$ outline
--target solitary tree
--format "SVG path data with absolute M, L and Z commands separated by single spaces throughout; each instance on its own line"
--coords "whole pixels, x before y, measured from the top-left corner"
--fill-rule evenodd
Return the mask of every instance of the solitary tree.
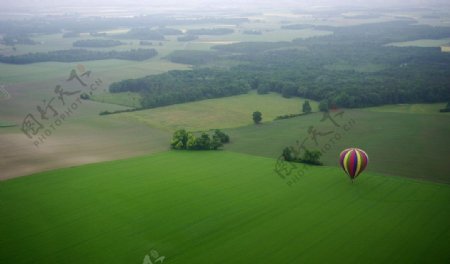
M 306 100 L 303 105 L 302 109 L 304 113 L 310 113 L 312 110 L 310 104 L 308 100 Z
M 262 120 L 262 113 L 260 111 L 257 111 L 253 112 L 253 120 L 255 124 L 259 124 Z

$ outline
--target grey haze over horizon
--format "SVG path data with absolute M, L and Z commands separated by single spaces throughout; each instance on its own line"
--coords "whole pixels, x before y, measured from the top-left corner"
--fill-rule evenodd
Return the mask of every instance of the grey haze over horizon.
M 90 9 L 90 10 L 102 8 L 121 8 L 131 10 L 153 10 L 157 13 L 158 9 L 171 10 L 181 10 L 185 9 L 190 10 L 210 10 L 233 9 L 251 12 L 263 9 L 299 9 L 335 7 L 351 7 L 374 8 L 392 7 L 401 8 L 428 8 L 449 5 L 449 1 L 443 0 L 338 0 L 281 0 L 277 1 L 271 0 L 230 0 L 226 1 L 222 0 L 189 0 L 185 1 L 179 0 L 89 0 L 17 0 L 13 1 L 5 0 L 1 0 L 0 3 L 2 12 L 20 11 L 37 12 L 54 9 L 58 9 L 65 12 L 77 12 L 81 10 Z

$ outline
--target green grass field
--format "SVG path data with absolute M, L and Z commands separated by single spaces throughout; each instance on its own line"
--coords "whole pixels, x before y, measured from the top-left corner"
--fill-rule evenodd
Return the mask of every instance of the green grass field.
M 111 93 L 107 91 L 106 91 L 99 93 L 95 93 L 94 95 L 89 98 L 92 100 L 98 102 L 114 104 L 132 107 L 141 107 L 141 97 L 139 93 L 129 92 L 115 93 Z
M 171 131 L 182 128 L 195 131 L 202 130 L 207 130 L 217 128 L 226 128 L 243 126 L 252 124 L 252 112 L 260 110 L 263 115 L 263 122 L 267 122 L 272 121 L 276 116 L 287 114 L 300 113 L 304 99 L 296 98 L 287 99 L 277 94 L 273 93 L 265 95 L 259 95 L 253 91 L 248 94 L 223 98 L 205 100 L 196 102 L 181 104 L 135 112 L 113 115 L 118 118 L 131 119 L 147 124 L 154 127 L 165 129 Z M 318 103 L 310 100 L 313 111 L 318 111 Z
M 251 125 L 244 127 L 226 130 L 233 142 L 225 147 L 227 150 L 255 155 L 275 158 L 280 155 L 284 147 L 296 145 L 296 141 L 306 140 L 305 146 L 311 149 L 323 150 L 324 154 L 322 159 L 326 165 L 334 166 L 341 151 L 349 147 L 359 147 L 367 151 L 370 161 L 369 170 L 388 174 L 450 183 L 450 168 L 447 161 L 450 156 L 450 128 L 449 124 L 450 115 L 446 114 L 441 115 L 421 114 L 389 113 L 359 110 L 345 110 L 343 116 L 334 116 L 337 112 L 331 114 L 338 127 L 328 119 L 321 122 L 324 114 L 318 113 L 305 116 L 273 122 L 257 126 Z M 307 133 L 311 126 L 316 132 Z M 315 133 L 318 144 L 313 139 Z
M 450 197 L 450 186 L 367 173 L 352 184 L 340 169 L 333 167 L 310 167 L 291 187 L 274 172 L 275 160 L 223 151 L 213 152 L 169 152 L 156 155 L 53 171 L 20 178 L 0 183 L 0 263 L 142 263 L 144 256 L 155 250 L 166 258 L 164 263 L 410 263 L 446 263 L 450 258 L 450 210 L 448 204 Z
M 390 113 L 388 112 L 396 113 L 400 113 L 423 114 L 432 114 L 443 115 L 447 115 L 450 113 L 443 113 L 439 112 L 440 109 L 444 109 L 446 107 L 447 103 L 435 103 L 431 104 L 406 104 L 386 105 L 377 107 L 373 107 L 365 108 L 365 110 L 379 112 L 383 112 Z
M 172 26 L 181 29 L 227 27 L 235 29 L 235 33 L 221 36 L 202 36 L 192 42 L 178 42 L 174 35 L 149 47 L 140 45 L 138 40 L 124 40 L 127 45 L 111 48 L 90 48 L 94 50 L 128 50 L 134 48 L 155 48 L 159 55 L 146 61 L 107 60 L 66 63 L 47 62 L 24 65 L 0 64 L 0 81 L 11 96 L 0 104 L 0 264 L 41 263 L 142 263 L 146 255 L 156 251 L 165 258 L 164 263 L 419 263 L 450 263 L 450 168 L 447 161 L 450 156 L 450 114 L 437 113 L 446 103 L 432 104 L 391 105 L 362 109 L 345 110 L 343 116 L 330 112 L 336 124 L 322 118 L 317 102 L 310 101 L 315 113 L 291 119 L 274 121 L 275 116 L 300 113 L 304 98 L 287 99 L 277 94 L 257 95 L 254 91 L 248 94 L 181 104 L 115 115 L 99 116 L 99 111 L 111 111 L 139 106 L 139 95 L 132 93 L 110 94 L 107 87 L 113 82 L 176 70 L 189 70 L 192 66 L 169 62 L 165 57 L 175 50 L 209 50 L 214 45 L 246 41 L 282 41 L 326 35 L 332 32 L 309 29 L 285 30 L 279 27 L 288 24 L 303 24 L 344 26 L 395 20 L 400 16 L 416 19 L 420 23 L 435 25 L 449 24 L 445 19 L 420 19 L 426 10 L 385 13 L 366 19 L 331 12 L 328 17 L 271 10 L 259 15 L 250 15 L 250 23 L 239 25 L 199 24 Z M 89 101 L 85 101 L 38 149 L 20 130 L 23 118 L 45 99 L 53 98 L 55 85 L 62 84 L 68 90 L 76 88 L 65 82 L 68 75 L 80 63 L 104 82 Z M 220 128 L 230 135 L 232 141 L 220 151 L 168 151 L 171 133 L 180 127 L 196 132 Z M 275 172 L 276 160 L 283 148 L 305 139 L 307 148 L 324 151 L 323 161 L 326 166 L 315 167 L 292 164 L 297 169 L 282 177 Z M 74 40 L 94 38 L 85 33 L 79 38 L 63 39 L 61 34 L 32 36 L 42 45 L 16 45 L 16 52 L 10 46 L 0 46 L 0 54 L 7 55 L 70 49 Z M 350 146 L 366 149 L 370 160 L 367 170 L 352 184 L 337 163 L 339 152 Z M 324 66 L 329 70 L 376 72 L 385 69 L 381 64 L 352 65 L 336 63 Z M 450 41 L 443 40 L 420 40 L 391 44 L 397 46 L 437 47 Z M 257 110 L 263 112 L 263 124 L 253 125 L 252 112 Z M 227 68 L 239 62 L 230 60 L 206 65 Z M 243 30 L 260 30 L 262 35 L 246 35 Z M 124 33 L 129 29 L 121 28 L 107 32 L 111 34 Z M 312 137 L 316 133 L 317 145 Z
M 79 64 L 83 65 L 94 73 L 99 74 L 104 78 L 112 82 L 124 79 L 142 77 L 147 75 L 163 73 L 172 70 L 178 70 L 189 69 L 187 65 L 178 64 L 156 58 L 153 58 L 148 60 L 140 62 L 121 60 L 103 60 L 68 63 L 50 62 L 29 64 L 25 65 L 12 65 L 0 63 L 0 81 L 3 83 L 26 83 L 31 86 L 35 82 L 45 81 L 48 80 L 52 81 L 56 78 L 66 77 L 70 71 Z
M 388 44 L 388 46 L 403 47 L 440 47 L 442 46 L 450 43 L 450 38 L 446 38 L 442 39 L 422 39 L 410 41 L 402 42 L 397 42 Z

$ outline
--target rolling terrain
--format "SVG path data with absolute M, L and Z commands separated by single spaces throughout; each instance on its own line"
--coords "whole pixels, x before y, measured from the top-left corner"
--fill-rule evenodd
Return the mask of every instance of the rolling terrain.
M 274 172 L 275 159 L 266 158 L 228 152 L 198 152 L 173 151 L 155 155 L 58 170 L 0 182 L 0 233 L 0 262 L 5 263 L 140 263 L 153 249 L 166 258 L 166 263 L 318 263 L 375 263 L 395 261 L 399 263 L 422 262 L 445 263 L 450 257 L 448 250 L 450 234 L 448 201 L 450 197 L 450 189 L 447 185 L 386 176 L 369 172 L 361 175 L 353 185 L 339 168 L 331 167 L 310 167 L 290 186 Z

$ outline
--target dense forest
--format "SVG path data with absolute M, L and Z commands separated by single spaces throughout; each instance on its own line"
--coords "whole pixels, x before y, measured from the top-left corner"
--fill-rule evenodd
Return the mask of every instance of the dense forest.
M 361 107 L 395 103 L 435 102 L 450 100 L 450 54 L 441 52 L 439 48 L 403 47 L 388 46 L 390 42 L 412 40 L 424 38 L 444 38 L 450 36 L 450 28 L 434 27 L 423 25 L 414 25 L 406 21 L 399 21 L 344 27 L 313 27 L 323 30 L 333 31 L 332 35 L 303 39 L 297 39 L 291 42 L 247 42 L 215 46 L 216 53 L 192 51 L 175 52 L 167 58 L 175 62 L 187 63 L 198 66 L 192 71 L 179 72 L 133 80 L 127 80 L 111 85 L 111 92 L 130 91 L 144 93 L 143 106 L 148 107 L 229 95 L 244 92 L 249 89 L 255 89 L 260 93 L 277 92 L 286 97 L 298 96 L 321 101 L 326 101 L 342 107 Z M 204 64 L 221 60 L 234 61 L 237 65 L 225 70 L 204 69 Z M 245 88 L 234 87 L 229 93 L 225 91 L 229 84 L 240 85 Z M 292 25 L 288 28 L 304 28 L 313 26 L 307 25 Z M 215 73 L 205 78 L 200 77 L 205 72 Z M 189 99 L 179 97 L 185 92 Z
M 85 40 L 78 40 L 73 43 L 73 46 L 76 47 L 112 47 L 119 46 L 125 44 L 122 42 L 117 40 L 105 39 L 87 39 Z
M 149 108 L 173 104 L 212 98 L 222 97 L 240 94 L 247 93 L 251 88 L 247 81 L 249 77 L 232 72 L 210 69 L 196 69 L 192 71 L 185 71 L 175 70 L 163 74 L 137 79 L 131 79 L 111 84 L 110 89 L 111 93 L 129 91 L 142 93 L 142 101 L 141 103 L 144 108 Z
M 28 64 L 32 63 L 53 61 L 56 62 L 74 62 L 92 60 L 119 59 L 126 60 L 134 60 L 139 61 L 151 58 L 157 55 L 157 51 L 154 49 L 135 49 L 127 51 L 105 51 L 105 52 L 80 49 L 73 49 L 69 50 L 65 50 L 35 53 L 29 53 L 21 55 L 7 56 L 0 55 L 0 62 L 14 64 Z
M 191 50 L 178 50 L 173 52 L 169 55 L 165 57 L 173 62 L 178 63 L 194 65 L 200 65 L 208 63 L 215 61 L 220 58 L 219 53 L 213 51 Z

